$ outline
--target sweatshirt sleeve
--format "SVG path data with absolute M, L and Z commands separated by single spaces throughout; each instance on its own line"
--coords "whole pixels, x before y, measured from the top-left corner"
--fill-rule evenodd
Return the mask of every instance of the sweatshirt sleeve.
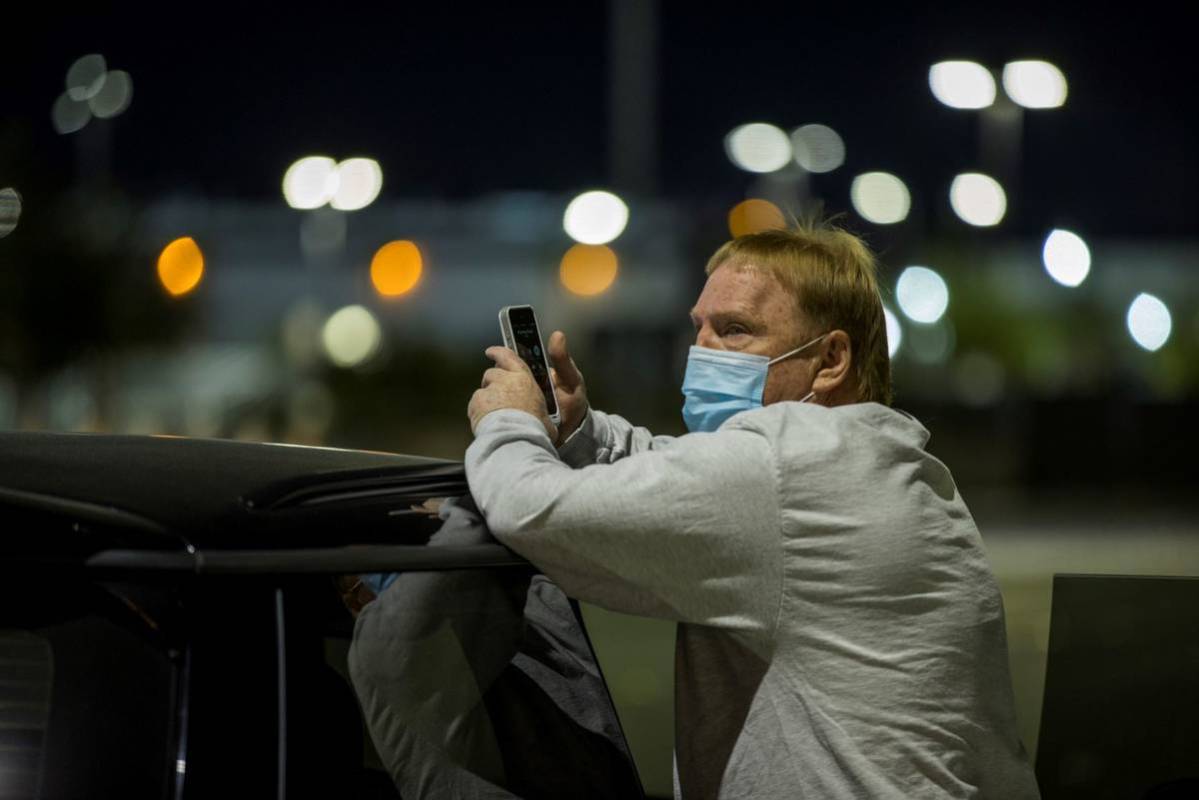
M 583 423 L 557 450 L 561 460 L 573 467 L 578 468 L 596 463 L 610 463 L 626 456 L 646 450 L 663 448 L 675 441 L 675 437 L 654 435 L 646 428 L 633 425 L 622 417 L 593 409 L 589 409 Z
M 472 493 L 495 537 L 529 560 L 573 597 L 617 611 L 708 625 L 750 633 L 773 631 L 781 592 L 781 534 L 777 476 L 772 447 L 760 433 L 743 429 L 680 436 L 668 447 L 643 449 L 619 460 L 573 469 L 560 461 L 540 422 L 525 412 L 506 410 L 490 413 L 477 428 L 475 441 L 466 452 L 466 471 Z

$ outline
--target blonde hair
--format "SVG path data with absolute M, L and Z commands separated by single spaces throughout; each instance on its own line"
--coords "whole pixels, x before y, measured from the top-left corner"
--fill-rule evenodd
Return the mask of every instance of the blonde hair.
M 831 224 L 796 221 L 792 228 L 763 231 L 738 237 L 726 243 L 709 259 L 706 269 L 708 275 L 725 265 L 741 269 L 762 269 L 774 276 L 795 300 L 796 309 L 819 329 L 803 333 L 801 338 L 836 329 L 844 330 L 849 335 L 853 374 L 857 385 L 859 401 L 890 405 L 892 397 L 890 367 L 885 321 L 877 277 L 876 259 L 864 242 L 856 236 Z

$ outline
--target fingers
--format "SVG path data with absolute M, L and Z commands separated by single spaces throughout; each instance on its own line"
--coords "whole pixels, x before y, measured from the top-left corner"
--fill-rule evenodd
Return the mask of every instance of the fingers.
M 511 350 L 502 346 L 491 346 L 485 351 L 485 355 L 489 358 L 495 361 L 497 367 L 503 370 L 531 372 L 525 362 Z
M 483 375 L 481 385 L 482 388 L 486 388 L 498 379 L 507 374 L 507 371 L 498 367 L 493 367 L 486 370 Z
M 553 331 L 548 343 L 548 352 L 554 373 L 555 383 L 568 391 L 574 389 L 581 381 L 581 375 L 569 354 L 566 337 L 562 331 Z

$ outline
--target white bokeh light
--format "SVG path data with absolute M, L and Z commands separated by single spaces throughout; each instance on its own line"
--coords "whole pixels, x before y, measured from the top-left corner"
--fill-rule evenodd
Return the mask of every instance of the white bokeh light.
M 945 61 L 933 65 L 929 71 L 929 85 L 936 99 L 948 106 L 959 109 L 978 109 L 987 107 L 993 104 L 996 94 L 996 87 L 993 75 L 987 68 L 975 62 L 967 61 Z
M 352 158 L 341 162 L 336 168 L 336 188 L 329 201 L 332 208 L 343 211 L 359 210 L 371 204 L 378 196 L 382 188 L 383 176 L 381 168 L 377 161 L 367 158 Z
M 820 124 L 808 124 L 798 128 L 790 134 L 794 160 L 810 173 L 826 173 L 835 170 L 844 163 L 846 150 L 842 138 L 830 127 Z
M 92 113 L 86 100 L 78 101 L 72 99 L 68 93 L 64 92 L 56 100 L 52 107 L 51 114 L 52 125 L 57 133 L 64 135 L 79 131 L 88 124 L 92 117 Z
M 1054 281 L 1067 287 L 1075 287 L 1081 284 L 1089 274 L 1091 263 L 1091 254 L 1084 240 L 1073 232 L 1061 229 L 1054 229 L 1047 237 L 1044 243 L 1042 254 L 1043 263 L 1047 272 Z
M 300 159 L 290 166 L 285 174 L 282 185 L 284 197 L 290 206 L 295 209 L 315 209 L 328 203 L 336 193 L 338 186 L 337 164 L 332 158 L 321 156 L 311 156 Z
M 342 367 L 352 367 L 362 364 L 378 351 L 382 338 L 380 325 L 370 311 L 361 305 L 351 305 L 334 312 L 323 326 L 321 338 L 326 354 L 333 363 Z
M 574 198 L 568 205 L 563 215 L 563 226 L 567 234 L 576 241 L 585 244 L 599 245 L 611 242 L 623 232 L 629 219 L 629 209 L 622 199 L 609 192 L 596 190 L 583 193 Z
M 115 117 L 127 109 L 131 102 L 133 89 L 131 75 L 123 70 L 114 70 L 108 72 L 100 90 L 88 98 L 87 102 L 93 114 L 100 119 Z
M 66 76 L 66 85 L 67 93 L 71 99 L 77 102 L 84 102 L 96 96 L 102 90 L 107 78 L 107 64 L 102 54 L 90 54 L 77 59 L 68 70 Z
M 896 290 L 896 299 L 904 315 L 917 323 L 930 324 L 937 322 L 944 314 L 948 306 L 949 297 L 947 285 L 941 276 L 930 268 L 922 266 L 910 266 L 903 271 L 898 280 Z
M 901 324 L 896 316 L 891 310 L 884 306 L 883 308 L 889 357 L 894 358 L 902 343 L 903 337 Z
M 22 204 L 20 194 L 12 187 L 0 188 L 0 238 L 7 236 L 17 227 L 22 210 Z
M 766 123 L 750 123 L 738 127 L 726 136 L 725 143 L 726 152 L 734 164 L 744 170 L 756 173 L 768 173 L 776 171 L 787 165 L 792 160 L 792 147 L 790 138 L 779 127 Z
M 1137 345 L 1148 351 L 1155 351 L 1161 348 L 1169 338 L 1172 328 L 1172 319 L 1168 308 L 1159 298 L 1147 293 L 1141 293 L 1130 304 L 1126 319 L 1128 331 Z
M 1068 92 L 1067 82 L 1062 72 L 1053 64 L 1038 60 L 1026 60 L 1007 63 L 1004 68 L 1002 79 L 1005 92 L 1016 103 L 1030 109 L 1055 108 L 1064 105 Z
M 980 173 L 964 173 L 955 177 L 950 188 L 950 200 L 952 208 L 959 218 L 971 225 L 985 227 L 997 225 L 1006 213 L 1006 196 L 1002 187 L 995 179 Z
M 892 224 L 900 222 L 906 218 L 910 209 L 910 193 L 902 180 L 892 174 L 884 172 L 871 172 L 856 176 L 851 185 L 850 193 L 851 201 L 857 213 L 870 222 L 877 224 Z

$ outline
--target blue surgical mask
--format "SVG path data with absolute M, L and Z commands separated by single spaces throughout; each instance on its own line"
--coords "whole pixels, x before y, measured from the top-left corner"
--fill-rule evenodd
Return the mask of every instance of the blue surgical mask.
M 690 348 L 682 392 L 684 396 L 683 417 L 690 432 L 708 432 L 717 430 L 727 419 L 739 412 L 762 406 L 763 393 L 770 366 L 802 351 L 824 338 L 828 334 L 823 334 L 817 338 L 774 359 L 759 355 L 694 346 Z M 810 391 L 800 402 L 810 399 L 815 393 Z

